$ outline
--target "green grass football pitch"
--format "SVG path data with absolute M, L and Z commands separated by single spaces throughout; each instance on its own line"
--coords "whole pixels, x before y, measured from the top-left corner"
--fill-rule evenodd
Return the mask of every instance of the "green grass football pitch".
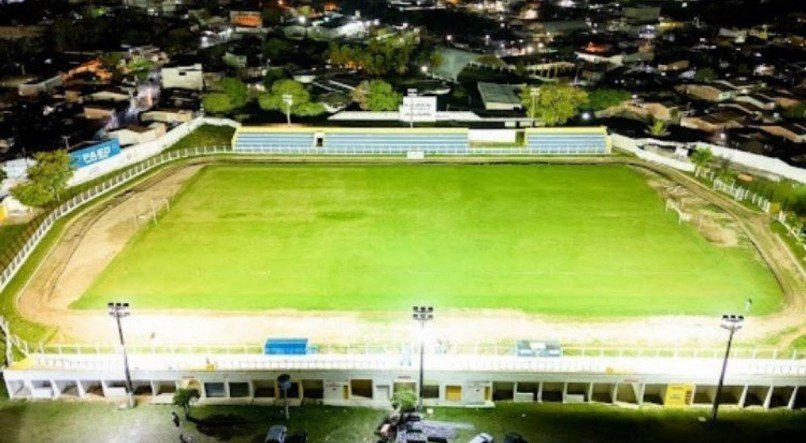
M 749 246 L 726 248 L 710 244 L 690 224 L 679 225 L 675 212 L 665 212 L 663 198 L 647 184 L 645 176 L 625 166 L 563 165 L 253 165 L 221 165 L 207 167 L 194 177 L 157 226 L 143 227 L 73 307 L 100 308 L 113 299 L 126 300 L 141 309 L 176 308 L 226 310 L 264 310 L 278 308 L 375 311 L 408 309 L 412 304 L 426 303 L 442 308 L 504 308 L 536 313 L 582 316 L 612 316 L 672 314 L 719 314 L 743 309 L 745 299 L 752 296 L 754 314 L 770 313 L 782 306 L 782 296 L 773 275 Z

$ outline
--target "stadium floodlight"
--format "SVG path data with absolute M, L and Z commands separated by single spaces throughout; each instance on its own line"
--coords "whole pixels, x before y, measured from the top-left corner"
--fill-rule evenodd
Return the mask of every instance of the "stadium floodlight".
M 412 319 L 420 322 L 421 329 L 420 340 L 420 355 L 419 378 L 419 390 L 417 410 L 418 412 L 422 411 L 424 376 L 424 348 L 425 338 L 424 331 L 426 322 L 433 320 L 434 316 L 433 315 L 434 308 L 431 306 L 413 306 L 412 311 Z
M 293 96 L 290 94 L 283 94 L 282 97 L 283 102 L 286 106 L 287 125 L 291 126 L 291 121 L 290 112 L 294 102 L 293 101 Z
M 108 308 L 108 312 L 111 317 L 115 318 L 119 334 L 119 339 L 123 357 L 125 377 L 126 381 L 126 387 L 128 399 L 128 407 L 134 407 L 133 390 L 130 372 L 124 338 L 122 330 L 121 319 L 130 315 L 129 303 L 114 302 L 110 302 L 107 304 Z
M 735 332 L 742 328 L 744 320 L 744 316 L 740 315 L 727 314 L 722 316 L 721 327 L 729 331 L 728 341 L 724 357 L 713 406 L 712 411 L 711 423 L 714 424 L 717 420 L 718 409 L 720 404 L 720 399 L 724 382 L 725 373 L 733 339 Z

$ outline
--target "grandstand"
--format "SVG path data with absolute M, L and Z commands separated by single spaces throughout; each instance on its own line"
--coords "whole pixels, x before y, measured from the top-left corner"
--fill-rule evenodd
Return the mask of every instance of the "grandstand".
M 524 130 L 525 146 L 521 145 L 501 143 L 497 146 L 501 150 L 495 152 L 470 147 L 472 129 L 464 128 L 347 128 L 339 127 L 329 128 L 276 126 L 272 127 L 240 127 L 234 135 L 232 142 L 233 149 L 237 152 L 292 154 L 392 154 L 419 151 L 431 154 L 457 155 L 466 154 L 525 154 L 548 155 L 598 155 L 610 153 L 607 130 L 601 127 L 549 128 L 529 128 Z
M 572 128 L 526 128 L 525 133 L 525 140 L 527 148 L 538 154 L 605 154 L 610 151 L 606 129 L 602 127 L 576 127 Z
M 466 150 L 468 146 L 468 130 L 464 128 L 440 128 L 396 129 L 384 128 L 380 129 L 360 128 L 339 128 L 337 129 L 328 129 L 324 136 L 324 147 L 341 149 L 350 148 L 376 148 L 399 150 L 403 152 L 410 150 L 422 150 L 427 152 L 432 150 L 445 149 Z
M 249 151 L 267 148 L 285 148 L 308 149 L 314 146 L 315 131 L 308 128 L 241 128 L 234 135 L 232 144 L 234 151 L 245 150 Z

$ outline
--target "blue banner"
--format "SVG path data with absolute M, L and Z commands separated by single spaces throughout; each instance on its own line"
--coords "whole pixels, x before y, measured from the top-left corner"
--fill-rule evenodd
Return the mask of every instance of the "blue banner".
M 76 168 L 82 168 L 117 155 L 121 152 L 119 140 L 115 139 L 113 139 L 94 145 L 71 152 L 70 155 L 72 159 L 72 166 Z

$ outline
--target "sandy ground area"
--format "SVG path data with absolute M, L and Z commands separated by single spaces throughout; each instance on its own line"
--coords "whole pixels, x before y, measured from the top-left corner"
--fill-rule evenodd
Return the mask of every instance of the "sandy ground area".
M 86 211 L 74 219 L 19 295 L 18 308 L 26 318 L 56 327 L 57 331 L 52 341 L 62 343 L 113 344 L 117 339 L 115 325 L 104 311 L 71 310 L 68 306 L 82 294 L 143 223 L 150 223 L 152 211 L 165 199 L 169 198 L 201 167 L 204 160 L 170 167 Z M 179 344 L 260 344 L 268 336 L 302 336 L 318 343 L 346 344 L 403 342 L 414 328 L 408 313 L 317 312 L 288 310 L 261 312 L 176 311 L 138 311 L 125 320 L 129 343 L 146 345 Z M 674 316 L 585 320 L 541 316 L 503 310 L 454 310 L 440 310 L 430 329 L 430 336 L 447 340 L 454 344 L 499 344 L 522 338 L 553 338 L 568 343 L 662 346 L 712 346 L 724 343 L 725 333 L 719 327 L 719 319 L 705 316 Z M 749 317 L 739 339 L 750 341 L 775 336 L 784 346 L 806 331 L 806 317 L 804 313 L 804 279 L 787 253 L 767 227 L 767 218 L 719 196 L 682 174 L 660 169 L 661 175 L 651 173 L 655 187 L 693 211 L 710 203 L 722 208 L 711 215 L 702 210 L 702 233 L 717 243 L 732 244 L 744 240 L 755 245 L 782 284 L 788 305 L 779 313 L 764 317 Z

